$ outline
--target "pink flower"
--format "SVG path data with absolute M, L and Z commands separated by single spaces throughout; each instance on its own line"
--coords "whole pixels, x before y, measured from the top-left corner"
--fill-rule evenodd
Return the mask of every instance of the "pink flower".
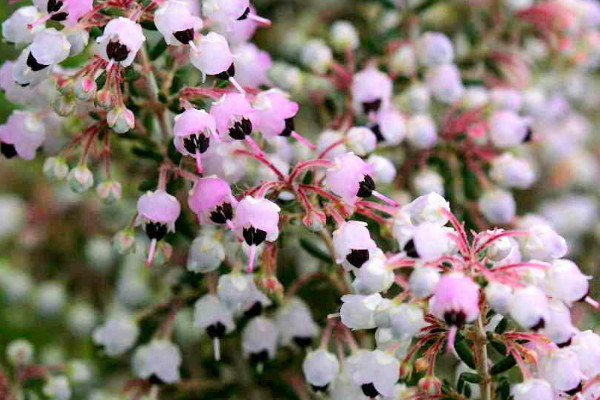
M 258 148 L 250 136 L 252 132 L 255 121 L 254 110 L 244 94 L 231 93 L 225 95 L 211 106 L 210 113 L 215 119 L 217 131 L 222 139 L 227 141 L 238 140 L 247 140 L 253 148 Z
M 58 21 L 60 22 L 66 20 L 68 21 L 70 25 L 74 25 L 81 17 L 92 9 L 93 0 L 63 0 L 59 1 L 53 0 L 34 0 L 34 3 L 40 12 L 49 14 L 51 20 Z
M 286 94 L 277 89 L 271 89 L 258 94 L 253 104 L 256 111 L 254 115 L 255 126 L 254 127 L 267 137 L 283 136 L 286 137 L 291 135 L 294 130 L 294 123 L 293 119 L 298 112 L 299 108 L 298 103 L 291 101 Z
M 195 157 L 197 166 L 197 172 L 202 173 L 201 155 L 207 151 L 210 145 L 210 137 L 212 136 L 218 139 L 215 119 L 204 110 L 188 109 L 175 118 L 174 130 L 174 144 L 178 151 L 183 154 Z
M 177 0 L 171 0 L 162 5 L 155 13 L 154 17 L 154 21 L 157 28 L 164 37 L 167 44 L 172 45 L 187 44 L 193 40 L 196 32 L 201 29 L 203 25 L 202 20 L 198 17 L 193 15 L 188 5 Z
M 233 196 L 229 184 L 225 181 L 219 178 L 213 176 L 198 179 L 195 184 L 188 199 L 189 206 L 198 216 L 200 223 L 206 223 L 225 224 L 233 218 L 233 209 L 237 202 Z
M 7 158 L 11 158 L 17 155 L 22 158 L 28 160 L 35 158 L 36 151 L 44 142 L 46 135 L 44 124 L 31 113 L 23 111 L 14 111 L 4 125 L 0 125 L 0 152 Z
M 442 276 L 435 289 L 434 294 L 430 302 L 430 312 L 439 319 L 444 320 L 448 325 L 460 328 L 467 322 L 471 322 L 477 318 L 479 314 L 479 286 L 470 278 L 458 273 L 451 273 Z
M 381 108 L 387 108 L 392 95 L 393 85 L 389 76 L 373 67 L 369 67 L 355 74 L 352 84 L 352 92 L 353 104 L 355 111 L 367 114 L 371 112 L 376 112 Z
M 117 63 L 124 67 L 131 65 L 137 53 L 143 45 L 145 38 L 140 25 L 127 18 L 119 17 L 109 21 L 104 30 L 104 34 L 96 39 L 99 44 L 98 54 L 103 58 L 110 63 Z
M 271 242 L 277 239 L 279 232 L 279 215 L 280 207 L 267 199 L 248 196 L 241 200 L 236 208 L 235 216 L 233 220 L 233 224 L 236 230 L 243 238 L 245 242 L 249 247 L 249 260 L 248 271 L 252 273 L 256 248 L 266 240 Z
M 214 32 L 209 32 L 208 34 L 201 37 L 194 45 L 190 52 L 190 62 L 205 75 L 214 75 L 220 79 L 226 80 L 235 75 L 234 59 L 226 39 L 221 35 Z
M 235 56 L 234 63 L 237 81 L 243 86 L 253 88 L 257 88 L 261 85 L 268 84 L 269 80 L 267 74 L 268 70 L 271 68 L 272 62 L 270 55 L 266 52 L 261 50 L 252 43 L 242 43 L 234 48 L 234 52 Z M 239 21 L 241 23 L 246 21 Z
M 369 260 L 371 253 L 377 249 L 376 243 L 372 240 L 366 223 L 361 221 L 347 221 L 341 225 L 338 229 L 333 232 L 333 242 L 336 258 L 336 262 L 343 265 L 346 269 L 350 269 L 351 267 L 360 268 L 363 264 Z

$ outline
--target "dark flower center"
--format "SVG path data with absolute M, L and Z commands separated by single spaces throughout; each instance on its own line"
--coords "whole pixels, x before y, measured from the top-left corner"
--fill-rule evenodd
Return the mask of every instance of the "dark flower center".
M 295 336 L 294 335 L 293 340 L 295 344 L 302 348 L 306 348 L 312 344 L 312 337 L 305 337 L 299 336 Z
M 129 54 L 129 50 L 127 46 L 117 41 L 110 41 L 107 46 L 106 51 L 108 58 L 117 62 L 122 62 L 127 58 Z
M 153 374 L 148 378 L 148 382 L 152 385 L 163 385 L 164 383 L 165 382 L 156 375 L 157 374 Z
M 569 339 L 564 342 L 560 343 L 557 343 L 557 345 L 559 348 L 563 348 L 569 346 L 572 342 L 572 337 L 569 338 Z
M 570 390 L 564 392 L 567 394 L 571 396 L 575 395 L 576 394 L 581 391 L 581 390 L 583 386 L 581 380 L 578 385 L 574 388 Z
M 419 258 L 419 255 L 416 249 L 415 244 L 413 239 L 410 239 L 405 245 L 403 249 L 409 257 L 414 258 Z
M 223 80 L 227 80 L 235 75 L 235 67 L 233 63 L 232 63 L 229 68 L 225 71 L 219 73 L 214 76 L 217 78 Z
M 357 196 L 362 198 L 366 198 L 371 196 L 376 187 L 374 180 L 368 175 L 365 175 L 363 179 L 359 184 L 359 189 L 357 193 Z
M 377 112 L 381 106 L 382 101 L 381 99 L 377 99 L 370 102 L 363 102 L 362 105 L 363 111 L 365 114 L 369 114 L 371 112 Z
M 226 328 L 224 324 L 220 322 L 216 322 L 215 324 L 209 325 L 206 329 L 207 334 L 212 338 L 220 338 L 225 336 Z
M 248 118 L 244 118 L 240 121 L 235 122 L 230 128 L 229 133 L 230 137 L 236 140 L 244 140 L 246 136 L 251 134 L 252 130 L 252 123 Z
M 244 11 L 242 15 L 236 19 L 239 21 L 244 20 L 248 17 L 248 16 L 250 12 L 250 8 L 248 6 Z
M 262 313 L 263 307 L 262 303 L 260 301 L 256 301 L 255 303 L 244 312 L 244 316 L 248 318 L 252 318 L 258 316 Z
M 377 142 L 383 142 L 385 141 L 385 137 L 383 135 L 379 124 L 375 124 L 368 128 L 374 133 L 375 137 L 376 135 Z
M 243 236 L 246 242 L 249 246 L 254 245 L 259 246 L 266 238 L 267 233 L 264 231 L 251 226 L 251 227 L 243 229 Z
M 193 134 L 183 139 L 184 148 L 190 153 L 194 154 L 198 152 L 203 154 L 208 149 L 210 142 L 209 137 L 201 133 L 197 134 Z
M 145 230 L 147 234 L 147 236 L 151 239 L 162 240 L 160 239 L 164 238 L 167 233 L 168 229 L 166 224 L 157 222 L 148 222 L 146 225 Z
M 38 62 L 32 54 L 31 52 L 30 52 L 27 58 L 26 63 L 27 65 L 32 71 L 37 72 L 49 66 L 45 65 Z
M 47 4 L 47 12 L 50 13 L 56 12 L 60 10 L 63 5 L 63 1 L 57 0 L 49 0 Z
M 249 356 L 250 362 L 254 364 L 265 363 L 268 359 L 268 352 L 266 349 L 259 352 L 253 353 L 252 352 Z
M 225 202 L 216 207 L 215 210 L 210 213 L 210 220 L 218 224 L 225 224 L 229 220 L 233 219 L 233 209 L 231 203 Z
M 462 311 L 458 311 L 453 310 L 449 311 L 444 312 L 444 319 L 447 325 L 459 327 L 461 327 L 465 324 L 466 320 L 466 314 Z
M 319 386 L 313 385 L 312 384 L 310 385 L 313 390 L 313 391 L 318 392 L 326 392 L 329 386 L 329 384 L 327 384 L 323 386 Z
M 533 326 L 530 329 L 533 331 L 537 331 L 544 328 L 545 326 L 545 320 L 542 318 L 540 318 L 538 322 Z
M 363 394 L 369 398 L 376 398 L 379 394 L 373 383 L 367 383 L 369 384 L 365 384 L 361 385 L 361 387 Z
M 294 120 L 293 118 L 287 118 L 289 119 L 285 119 L 285 127 L 281 133 L 278 135 L 285 137 L 289 137 L 295 129 L 295 125 Z
M 3 156 L 8 159 L 15 157 L 18 154 L 14 145 L 2 142 L 0 142 L 0 151 Z
M 190 28 L 185 30 L 174 32 L 173 35 L 177 40 L 183 44 L 187 44 L 193 40 L 194 36 L 194 32 L 193 28 Z
M 346 255 L 346 260 L 352 265 L 357 268 L 361 268 L 363 264 L 369 260 L 369 251 L 366 249 L 353 249 Z
M 523 140 L 523 143 L 526 143 L 532 141 L 533 137 L 533 130 L 532 128 L 528 126 L 527 128 L 527 132 Z

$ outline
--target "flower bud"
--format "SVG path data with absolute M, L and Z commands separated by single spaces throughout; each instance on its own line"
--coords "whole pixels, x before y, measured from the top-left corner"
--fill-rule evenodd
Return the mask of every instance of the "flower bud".
M 337 21 L 332 24 L 330 33 L 331 37 L 331 42 L 335 50 L 342 52 L 342 51 L 347 50 L 355 50 L 359 45 L 359 38 L 358 33 L 356 29 L 350 22 L 346 21 Z
M 422 266 L 416 266 L 409 278 L 409 288 L 416 297 L 424 298 L 433 294 L 436 286 L 440 279 L 440 275 L 438 270 L 436 267 Z
M 135 125 L 135 117 L 132 111 L 124 107 L 117 107 L 112 109 L 108 112 L 106 117 L 108 125 L 117 133 L 123 134 L 127 132 L 132 129 Z
M 480 198 L 478 202 L 480 211 L 489 222 L 501 225 L 510 223 L 514 219 L 516 212 L 516 206 L 514 198 L 510 192 L 500 189 L 492 189 L 484 193 Z
M 486 299 L 494 311 L 498 313 L 503 315 L 507 314 L 509 310 L 509 306 L 512 295 L 512 288 L 509 286 L 498 282 L 492 281 L 487 286 L 485 289 L 485 293 Z
M 375 150 L 377 143 L 377 139 L 375 135 L 371 129 L 364 127 L 351 127 L 346 134 L 346 143 L 350 151 L 351 151 L 360 156 L 365 156 Z
M 327 72 L 331 66 L 333 59 L 332 51 L 321 39 L 314 39 L 307 42 L 303 48 L 301 54 L 301 60 L 303 64 L 315 73 L 319 74 L 323 74 Z
M 130 252 L 134 249 L 135 242 L 135 238 L 134 229 L 128 228 L 117 232 L 113 239 L 113 246 L 119 254 L 126 254 Z
M 112 108 L 113 104 L 113 95 L 110 91 L 106 89 L 98 90 L 95 96 L 95 102 L 97 106 L 108 110 Z
M 97 85 L 95 81 L 92 77 L 87 76 L 76 80 L 74 84 L 74 93 L 76 97 L 80 100 L 85 101 L 89 100 L 96 95 Z
M 315 391 L 325 391 L 331 382 L 333 382 L 339 373 L 339 362 L 335 355 L 323 349 L 309 352 L 304 360 L 302 367 L 304 375 L 307 381 Z
M 510 153 L 505 153 L 493 160 L 490 172 L 490 177 L 500 184 L 505 187 L 526 188 L 530 187 L 533 183 L 535 179 L 535 174 L 531 165 L 527 160 L 523 159 L 517 158 Z
M 452 63 L 454 56 L 454 52 L 452 43 L 448 37 L 442 33 L 432 32 L 427 32 L 420 37 L 416 47 L 418 59 L 421 65 L 428 66 L 435 66 Z
M 443 179 L 440 174 L 433 170 L 429 169 L 423 169 L 416 174 L 413 179 L 413 185 L 416 192 L 419 196 L 424 195 L 431 193 L 436 193 L 442 196 L 444 195 L 444 183 Z
M 371 154 L 367 160 L 366 160 L 368 164 L 372 166 L 375 180 L 384 184 L 389 184 L 393 182 L 396 176 L 396 168 L 390 159 L 376 154 Z
M 527 329 L 537 330 L 544 327 L 547 319 L 549 318 L 548 301 L 545 294 L 541 290 L 534 286 L 529 286 L 515 290 L 510 300 L 508 307 L 511 317 L 521 326 Z
M 431 376 L 425 376 L 418 381 L 418 386 L 420 390 L 426 394 L 434 396 L 436 395 L 440 395 L 441 393 L 442 382 L 438 378 Z
M 53 103 L 53 108 L 56 113 L 60 116 L 66 117 L 73 113 L 74 109 L 75 111 L 76 104 L 74 100 L 71 96 L 58 96 Z
M 320 232 L 326 224 L 326 217 L 325 213 L 321 212 L 322 211 L 311 210 L 303 217 L 302 221 L 305 226 L 314 232 Z
M 414 74 L 416 70 L 416 56 L 413 47 L 406 45 L 404 45 L 395 50 L 391 55 L 389 64 L 389 68 L 391 72 L 397 74 L 405 76 L 410 76 Z
M 410 145 L 418 149 L 428 149 L 434 146 L 438 139 L 437 129 L 433 120 L 429 115 L 419 114 L 421 115 L 416 115 L 410 118 L 407 125 L 407 139 Z
M 31 363 L 33 359 L 34 350 L 33 346 L 29 341 L 21 339 L 17 339 L 9 343 L 7 347 L 7 352 L 6 356 L 9 362 L 15 366 L 19 366 L 26 365 Z
M 45 161 L 43 167 L 43 171 L 46 176 L 50 179 L 57 180 L 62 180 L 66 178 L 69 172 L 69 169 L 65 159 L 61 157 L 48 157 Z
M 205 273 L 216 270 L 221 264 L 225 258 L 225 250 L 221 242 L 215 239 L 213 235 L 209 234 L 205 234 L 195 238 L 190 247 L 187 263 L 187 269 L 194 272 Z
M 400 367 L 400 379 L 404 381 L 408 380 L 412 374 L 413 370 L 413 365 L 409 362 L 403 362 Z
M 84 164 L 72 169 L 69 173 L 68 178 L 69 185 L 74 192 L 78 193 L 82 193 L 88 190 L 93 186 L 94 180 L 92 172 Z
M 542 360 L 540 364 L 540 375 L 550 383 L 555 390 L 567 392 L 567 394 L 574 395 L 581 389 L 580 385 L 584 376 L 581 370 L 577 355 L 568 348 L 556 350 Z
M 120 200 L 122 192 L 122 188 L 120 183 L 112 180 L 108 180 L 110 181 L 101 182 L 96 188 L 97 193 L 101 200 L 107 204 L 111 204 L 119 200 Z

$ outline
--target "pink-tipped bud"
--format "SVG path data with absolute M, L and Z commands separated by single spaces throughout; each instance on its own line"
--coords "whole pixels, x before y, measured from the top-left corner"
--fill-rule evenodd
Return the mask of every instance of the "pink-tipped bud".
M 108 90 L 104 89 L 97 91 L 95 98 L 95 102 L 97 106 L 105 109 L 109 109 L 112 108 L 113 104 L 113 97 L 112 93 Z
M 418 385 L 419 389 L 426 394 L 434 396 L 436 395 L 440 395 L 441 393 L 442 382 L 438 378 L 431 376 L 425 376 L 419 380 Z
M 123 134 L 127 132 L 132 129 L 135 125 L 135 117 L 132 111 L 124 107 L 118 107 L 109 111 L 107 115 L 107 122 L 110 127 L 117 133 Z
M 326 217 L 325 213 L 318 211 L 313 210 L 305 214 L 305 215 L 302 219 L 303 224 L 311 230 L 315 232 L 321 231 L 323 227 L 326 223 Z
M 121 254 L 125 254 L 130 253 L 134 248 L 135 242 L 135 238 L 134 229 L 128 228 L 117 232 L 113 239 L 113 246 L 116 251 Z
M 76 104 L 72 96 L 58 96 L 53 103 L 53 108 L 56 113 L 60 116 L 66 117 L 73 113 L 75 109 Z
M 75 96 L 79 99 L 83 101 L 89 100 L 95 96 L 97 89 L 97 85 L 95 81 L 92 77 L 84 77 L 75 81 L 73 89 Z
M 97 193 L 103 202 L 110 204 L 120 200 L 122 193 L 122 188 L 120 183 L 115 181 L 109 180 L 110 181 L 101 182 L 96 188 Z
M 68 179 L 69 185 L 74 192 L 78 193 L 82 193 L 86 191 L 93 186 L 94 180 L 92 172 L 84 165 L 80 165 L 69 172 Z

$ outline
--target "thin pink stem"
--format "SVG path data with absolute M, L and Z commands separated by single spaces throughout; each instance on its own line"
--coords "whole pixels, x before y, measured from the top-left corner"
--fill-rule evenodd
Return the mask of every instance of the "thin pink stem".
M 310 160 L 299 163 L 295 166 L 290 175 L 288 181 L 291 182 L 302 172 L 307 169 L 311 168 L 320 167 L 327 168 L 331 166 L 332 162 L 328 160 L 322 159 L 313 159 L 315 160 Z
M 506 237 L 522 236 L 526 236 L 530 233 L 523 231 L 506 231 L 501 233 L 497 234 L 494 235 L 489 238 L 483 243 L 476 248 L 475 253 L 478 253 L 493 242 L 501 238 Z
M 300 187 L 306 190 L 311 191 L 334 202 L 339 202 L 339 199 L 334 195 L 327 192 L 323 189 L 317 186 L 311 185 L 301 184 Z
M 589 296 L 586 296 L 584 300 L 586 302 L 596 309 L 600 309 L 600 303 L 594 299 Z
M 245 136 L 245 140 L 256 155 L 263 158 L 265 157 L 265 154 L 260 148 L 254 139 L 250 136 Z
M 253 13 L 249 13 L 247 17 L 250 19 L 255 21 L 262 25 L 267 26 L 271 26 L 272 22 L 268 19 L 263 17 L 261 17 Z
M 345 138 L 344 138 L 336 141 L 324 149 L 318 156 L 318 158 L 325 158 L 326 155 L 334 149 L 339 146 L 345 143 Z
M 442 208 L 442 212 L 450 221 L 458 233 L 459 235 L 458 240 L 459 247 L 462 253 L 466 255 L 468 252 L 468 239 L 464 227 L 457 219 L 454 214 L 445 208 Z
M 242 94 L 246 94 L 246 92 L 244 89 L 234 77 L 229 77 L 229 80 L 234 87 Z
M 363 200 L 356 202 L 357 207 L 358 206 L 362 206 L 366 208 L 370 208 L 374 210 L 380 211 L 390 215 L 395 215 L 397 211 L 395 208 L 389 207 L 388 206 L 373 202 L 364 200 Z
M 383 201 L 393 207 L 399 207 L 399 205 L 397 202 L 390 198 L 377 191 L 372 191 L 372 195 L 377 198 Z
M 515 269 L 526 268 L 533 268 L 545 270 L 549 268 L 549 264 L 535 263 L 526 262 L 524 263 L 518 263 L 506 265 L 494 268 L 493 267 L 493 272 L 502 272 L 511 270 Z
M 453 325 L 448 332 L 446 347 L 447 352 L 449 353 L 453 353 L 454 349 L 454 345 L 456 337 L 457 331 L 457 327 Z
M 41 17 L 35 21 L 31 24 L 28 24 L 27 27 L 30 31 L 31 30 L 40 25 L 43 24 L 51 18 L 56 13 L 49 13 Z
M 315 150 L 317 148 L 316 147 L 313 143 L 303 136 L 294 131 L 291 134 L 291 136 L 299 142 L 301 143 L 311 150 Z
M 234 154 L 239 154 L 249 156 L 260 162 L 264 164 L 269 168 L 277 175 L 280 180 L 285 180 L 286 178 L 285 174 L 279 170 L 279 169 L 263 156 L 250 152 L 249 151 L 240 149 L 235 151 Z

